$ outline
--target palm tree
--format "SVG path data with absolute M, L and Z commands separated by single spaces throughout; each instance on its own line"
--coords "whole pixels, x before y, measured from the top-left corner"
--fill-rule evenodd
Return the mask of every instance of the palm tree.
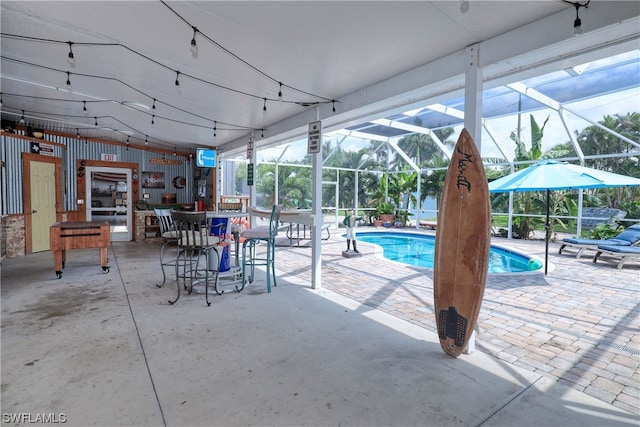
M 632 145 L 610 133 L 598 126 L 592 125 L 575 134 L 585 156 L 594 156 L 585 161 L 586 165 L 597 169 L 604 170 L 629 176 L 640 177 L 640 164 L 637 157 L 609 157 L 605 154 L 618 153 L 626 153 L 636 149 Z M 612 116 L 607 115 L 598 123 L 603 126 L 614 131 L 619 134 L 636 141 L 640 139 L 640 113 L 635 112 L 624 115 L 617 114 Z M 603 189 L 593 192 L 601 195 L 606 202 L 607 207 L 618 208 L 623 202 L 629 210 L 634 208 L 627 202 L 636 199 L 640 196 L 640 189 L 620 187 L 618 188 Z
M 540 128 L 533 115 L 530 115 L 531 137 L 531 147 L 528 148 L 524 140 L 521 139 L 515 131 L 511 131 L 510 138 L 516 145 L 515 152 L 515 161 L 535 161 L 543 158 L 542 145 L 542 139 L 544 135 L 544 129 L 549 119 L 549 115 Z M 541 193 L 537 192 L 524 192 L 514 194 L 513 207 L 516 214 L 541 214 L 545 212 L 546 206 L 545 200 Z M 541 218 L 525 216 L 515 216 L 513 223 L 512 232 L 519 237 L 527 239 L 535 228 L 545 224 Z M 492 196 L 492 209 L 498 211 L 506 205 L 508 205 L 508 193 L 502 193 Z

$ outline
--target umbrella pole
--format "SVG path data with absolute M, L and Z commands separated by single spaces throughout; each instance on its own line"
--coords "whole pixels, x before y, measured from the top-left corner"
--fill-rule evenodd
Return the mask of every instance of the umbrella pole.
M 547 275 L 548 265 L 548 251 L 549 247 L 550 229 L 550 189 L 546 189 L 546 213 L 545 236 L 545 275 Z

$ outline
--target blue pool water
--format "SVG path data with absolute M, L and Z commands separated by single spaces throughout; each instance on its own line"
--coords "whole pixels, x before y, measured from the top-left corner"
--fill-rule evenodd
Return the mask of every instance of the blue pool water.
M 382 247 L 384 258 L 420 267 L 433 268 L 435 240 L 434 236 L 397 232 L 357 232 L 357 241 L 376 244 Z M 523 272 L 539 270 L 542 266 L 541 262 L 530 257 L 502 248 L 490 246 L 489 273 Z

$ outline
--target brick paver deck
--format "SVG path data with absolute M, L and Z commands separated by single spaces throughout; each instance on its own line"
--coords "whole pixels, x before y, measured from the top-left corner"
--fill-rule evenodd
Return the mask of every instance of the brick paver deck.
M 614 265 L 600 261 L 595 265 L 588 253 L 578 260 L 571 254 L 558 255 L 559 244 L 551 242 L 548 261 L 556 267 L 546 276 L 541 272 L 514 274 L 489 274 L 479 321 L 480 332 L 476 342 L 476 349 L 490 354 L 509 363 L 557 380 L 566 385 L 640 416 L 640 264 L 630 262 L 620 271 Z M 322 286 L 371 307 L 376 308 L 435 332 L 432 271 L 385 260 L 375 253 L 375 246 L 359 242 L 358 247 L 363 257 L 346 259 L 340 255 L 347 243 L 335 232 L 330 240 L 322 242 Z M 276 266 L 284 277 L 294 276 L 299 280 L 311 282 L 311 247 L 277 247 Z M 544 258 L 544 242 L 495 239 L 493 243 Z

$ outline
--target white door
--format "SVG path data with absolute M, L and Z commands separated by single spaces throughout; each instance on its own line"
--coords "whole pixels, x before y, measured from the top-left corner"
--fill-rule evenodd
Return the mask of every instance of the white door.
M 110 223 L 112 241 L 132 241 L 132 207 L 130 202 L 132 193 L 131 170 L 123 168 L 95 167 L 86 167 L 86 174 L 86 215 L 87 221 L 106 221 Z
M 32 161 L 30 163 L 30 187 L 32 223 L 32 252 L 40 252 L 50 249 L 50 226 L 56 222 L 55 163 Z

